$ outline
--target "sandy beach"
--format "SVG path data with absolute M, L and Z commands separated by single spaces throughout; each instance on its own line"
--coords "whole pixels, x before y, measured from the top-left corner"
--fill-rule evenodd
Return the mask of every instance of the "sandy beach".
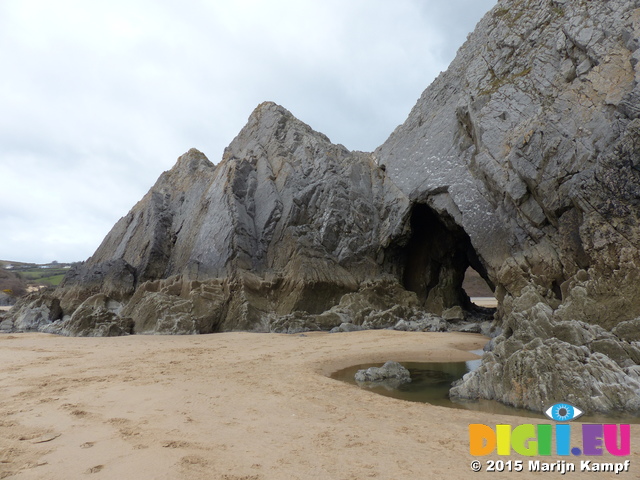
M 39 334 L 0 335 L 0 392 L 0 478 L 37 479 L 327 479 L 410 479 L 431 478 L 464 479 L 497 475 L 483 471 L 475 475 L 470 468 L 468 425 L 472 423 L 498 424 L 545 423 L 544 419 L 537 420 L 452 409 L 391 399 L 326 377 L 333 371 L 360 363 L 390 360 L 405 361 L 452 361 L 478 358 L 467 351 L 481 348 L 487 339 L 479 335 L 454 333 L 413 333 L 382 330 L 338 334 L 316 333 L 289 335 L 235 333 L 195 336 L 136 336 L 109 338 L 70 338 Z M 630 474 L 598 474 L 598 478 L 639 478 L 638 433 L 632 424 L 632 457 Z M 489 459 L 528 460 L 515 455 L 508 457 L 479 457 L 483 464 Z M 567 473 L 569 477 L 593 476 L 586 473 Z M 529 478 L 533 473 L 519 472 L 516 478 Z M 619 461 L 607 454 L 601 461 Z

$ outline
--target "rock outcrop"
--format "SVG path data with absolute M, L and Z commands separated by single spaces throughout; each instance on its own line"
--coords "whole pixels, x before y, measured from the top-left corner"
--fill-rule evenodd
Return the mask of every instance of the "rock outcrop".
M 72 335 L 143 333 L 206 333 L 234 330 L 296 331 L 287 316 L 300 319 L 304 330 L 323 313 L 339 304 L 344 294 L 358 292 L 368 312 L 328 313 L 318 320 L 319 328 L 329 329 L 345 321 L 362 323 L 373 310 L 385 312 L 397 304 L 398 298 L 389 298 L 388 289 L 401 291 L 400 296 L 409 294 L 399 286 L 401 249 L 409 234 L 409 201 L 374 162 L 371 153 L 351 152 L 305 125 L 280 106 L 264 102 L 252 114 L 247 125 L 225 151 L 223 160 L 215 166 L 201 153 L 193 149 L 181 157 L 173 169 L 163 174 L 143 199 L 116 224 L 90 259 L 70 271 L 58 289 L 37 300 L 28 297 L 4 322 L 3 330 L 37 330 Z M 379 283 L 382 287 L 370 287 L 369 282 Z
M 358 370 L 355 375 L 355 381 L 362 387 L 383 387 L 389 390 L 393 390 L 404 384 L 412 382 L 409 370 L 399 363 L 394 361 L 387 361 L 380 367 L 371 367 L 366 369 Z
M 637 343 L 609 332 L 619 323 L 640 317 L 639 287 L 640 143 L 638 48 L 640 3 L 627 0 L 600 2 L 530 0 L 501 2 L 481 21 L 450 67 L 424 93 L 406 120 L 375 153 L 379 163 L 414 205 L 424 204 L 455 221 L 468 235 L 495 288 L 500 304 L 501 332 L 480 367 L 451 391 L 454 396 L 497 399 L 509 404 L 541 411 L 552 400 L 573 401 L 586 410 L 638 409 Z
M 471 317 L 488 314 L 471 304 L 462 287 L 463 272 L 472 266 L 495 290 L 499 303 L 491 344 L 481 366 L 451 389 L 454 397 L 493 399 L 539 411 L 554 401 L 568 401 L 587 411 L 640 410 L 640 252 L 640 103 L 639 70 L 640 4 L 635 0 L 586 1 L 570 0 L 501 0 L 470 36 L 450 67 L 427 88 L 406 120 L 374 153 L 349 152 L 272 103 L 261 104 L 215 166 L 196 150 L 189 151 L 112 230 L 93 256 L 70 272 L 57 290 L 23 299 L 0 323 L 0 331 L 37 330 L 72 335 L 147 333 L 205 333 L 232 330 L 255 330 L 293 333 L 310 329 L 399 328 L 418 330 L 446 328 Z

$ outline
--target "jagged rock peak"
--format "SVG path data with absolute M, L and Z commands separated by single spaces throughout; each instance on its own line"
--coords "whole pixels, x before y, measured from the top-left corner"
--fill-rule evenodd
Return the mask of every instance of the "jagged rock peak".
M 283 155 L 294 154 L 296 149 L 300 147 L 302 141 L 308 148 L 312 144 L 324 151 L 329 145 L 331 149 L 341 148 L 346 154 L 347 149 L 340 145 L 333 145 L 327 136 L 313 129 L 308 125 L 300 120 L 285 108 L 273 102 L 263 102 L 255 108 L 244 127 L 225 150 L 223 157 L 223 163 L 230 159 L 247 157 L 252 158 L 258 158 L 265 149 L 269 147 L 273 148 L 277 145 Z M 273 154 L 279 155 L 274 150 Z
M 172 170 L 185 171 L 192 174 L 199 170 L 201 168 L 210 168 L 215 166 L 202 152 L 195 148 L 191 148 L 189 151 L 179 157 Z
M 305 123 L 296 117 L 288 110 L 282 106 L 270 101 L 265 101 L 257 106 L 250 116 L 247 123 L 238 136 L 238 138 L 246 137 L 259 132 L 263 135 L 275 135 L 279 140 L 284 141 L 286 137 L 284 136 L 291 128 L 312 136 L 316 136 L 329 143 L 331 142 L 327 136 L 315 130 Z
M 189 151 L 179 157 L 173 167 L 169 170 L 162 173 L 154 185 L 141 201 L 148 201 L 147 199 L 155 193 L 171 194 L 171 192 L 186 191 L 190 188 L 191 184 L 198 176 L 203 177 L 208 177 L 212 176 L 216 166 L 200 151 L 192 147 Z
M 400 278 L 397 251 L 407 230 L 408 204 L 406 197 L 390 182 L 368 153 L 351 152 L 310 128 L 281 106 L 268 102 L 257 107 L 242 130 L 225 151 L 223 159 L 216 167 L 194 148 L 181 157 L 170 171 L 164 172 L 143 199 L 115 225 L 91 258 L 69 274 L 49 299 L 50 308 L 37 303 L 38 315 L 34 321 L 27 307 L 10 318 L 11 329 L 37 329 L 67 334 L 178 333 L 204 333 L 237 329 L 255 329 L 290 328 L 277 319 L 285 315 L 319 315 L 337 305 L 344 294 L 358 291 L 367 282 L 380 280 L 399 287 L 399 281 L 389 283 L 388 276 Z M 339 314 L 330 314 L 323 320 L 312 320 L 330 329 L 344 322 Z

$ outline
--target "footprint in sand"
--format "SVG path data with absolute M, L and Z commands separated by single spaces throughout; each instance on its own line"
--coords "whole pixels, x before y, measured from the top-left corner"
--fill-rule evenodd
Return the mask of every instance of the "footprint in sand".
M 137 436 L 141 433 L 136 427 L 137 427 L 131 420 L 124 418 L 119 418 L 117 417 L 108 419 L 105 423 L 120 427 L 118 430 L 120 435 L 124 438 L 129 438 Z
M 81 443 L 80 448 L 81 448 L 85 449 L 93 447 L 95 444 L 95 442 L 86 442 L 82 444 Z
M 196 455 L 188 455 L 190 456 L 185 456 L 180 459 L 180 464 L 183 466 L 190 466 L 194 465 L 203 466 L 207 466 L 208 464 L 207 460 L 200 456 Z
M 163 443 L 162 447 L 167 448 L 186 448 L 190 446 L 191 446 L 191 444 L 187 442 L 181 441 L 170 441 Z
M 106 423 L 112 424 L 115 425 L 122 425 L 130 423 L 131 421 L 125 418 L 121 418 L 115 417 L 117 418 L 111 418 L 106 421 Z
M 92 467 L 85 471 L 84 473 L 89 474 L 97 473 L 104 469 L 104 465 L 98 465 L 93 467 Z

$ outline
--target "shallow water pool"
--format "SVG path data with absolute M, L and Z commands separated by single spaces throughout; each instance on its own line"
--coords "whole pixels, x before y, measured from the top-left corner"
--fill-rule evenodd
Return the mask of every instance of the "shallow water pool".
M 458 400 L 452 401 L 449 397 L 449 390 L 453 382 L 459 379 L 468 372 L 478 367 L 480 360 L 463 362 L 399 362 L 410 371 L 412 381 L 402 385 L 396 389 L 390 389 L 380 386 L 370 386 L 362 387 L 378 394 L 402 400 L 425 403 L 452 408 L 480 411 L 490 413 L 548 420 L 544 414 L 505 405 L 496 401 L 486 400 Z M 585 415 L 579 418 L 578 422 L 593 423 L 640 423 L 640 417 L 620 414 L 610 415 Z M 358 386 L 354 378 L 357 371 L 371 367 L 381 367 L 383 363 L 370 363 L 351 366 L 333 373 L 331 378 L 349 383 Z M 482 354 L 481 351 L 472 353 Z

